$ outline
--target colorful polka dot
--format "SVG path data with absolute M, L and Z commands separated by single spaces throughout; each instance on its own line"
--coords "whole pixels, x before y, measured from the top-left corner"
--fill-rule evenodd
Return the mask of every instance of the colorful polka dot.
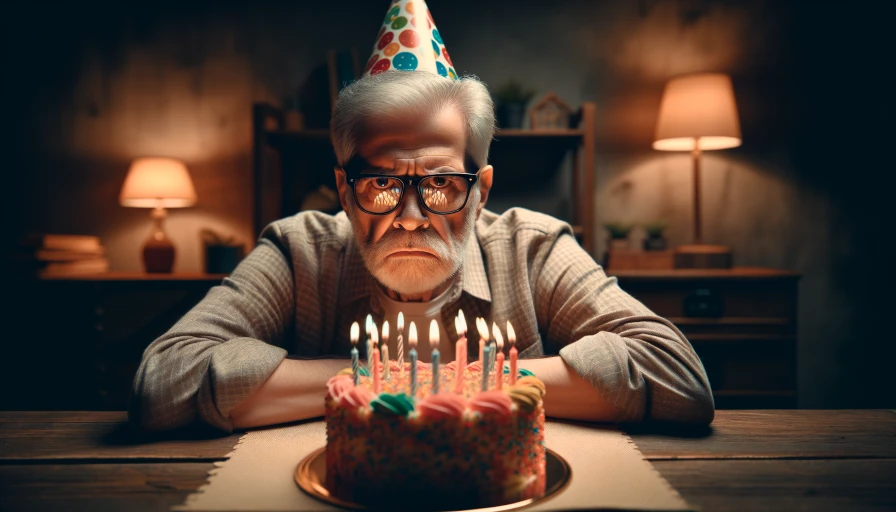
M 438 57 L 440 53 L 440 49 L 439 45 L 435 40 L 431 41 L 435 57 L 438 58 Z
M 392 22 L 391 26 L 392 28 L 397 30 L 402 28 L 406 26 L 408 22 L 408 18 L 402 16 L 397 18 Z
M 393 64 L 396 69 L 405 71 L 414 70 L 418 67 L 418 59 L 413 53 L 407 52 L 403 52 L 396 55 L 393 59 Z
M 406 11 L 411 14 L 414 14 L 414 3 L 412 2 L 408 2 L 405 7 Z
M 395 6 L 388 11 L 383 24 L 390 24 L 399 16 L 400 12 L 400 6 Z
M 447 68 L 442 63 L 437 61 L 436 64 L 437 71 L 440 76 L 447 77 L 448 75 Z
M 378 60 L 380 55 L 375 53 L 369 60 L 365 67 L 364 73 L 366 73 L 371 70 L 374 65 Z
M 401 47 L 400 43 L 393 42 L 387 45 L 383 51 L 385 56 L 390 57 L 398 53 Z
M 385 25 L 384 27 L 381 27 L 376 39 L 378 40 L 382 37 L 386 30 L 386 29 Z
M 380 59 L 374 66 L 371 71 L 371 75 L 375 75 L 382 72 L 387 71 L 391 66 L 389 59 Z
M 414 48 L 418 46 L 420 42 L 419 36 L 415 30 L 408 29 L 401 32 L 399 36 L 399 42 L 403 45 L 410 48 Z
M 449 68 L 448 72 L 448 76 L 452 79 L 457 79 L 457 75 L 454 69 L 453 68 Z
M 439 32 L 438 29 L 433 29 L 432 32 L 433 38 L 440 44 L 444 44 Z
M 377 49 L 381 50 L 386 47 L 390 43 L 391 43 L 394 38 L 394 33 L 390 32 L 387 32 L 380 38 L 377 44 Z
M 442 50 L 442 54 L 444 58 L 445 58 L 449 65 L 453 66 L 453 63 L 449 56 L 447 49 L 448 48 L 443 47 Z

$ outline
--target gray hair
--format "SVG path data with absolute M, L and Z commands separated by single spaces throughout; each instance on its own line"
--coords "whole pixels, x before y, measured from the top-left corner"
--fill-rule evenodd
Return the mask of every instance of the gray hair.
M 485 85 L 474 76 L 467 76 L 453 80 L 428 72 L 409 72 L 396 70 L 363 77 L 346 87 L 339 94 L 331 120 L 331 136 L 338 164 L 343 165 L 356 155 L 357 138 L 364 121 L 371 118 L 388 116 L 411 110 L 437 112 L 448 106 L 454 106 L 464 116 L 467 128 L 467 155 L 481 168 L 487 164 L 490 145 L 495 129 L 495 119 L 493 103 Z

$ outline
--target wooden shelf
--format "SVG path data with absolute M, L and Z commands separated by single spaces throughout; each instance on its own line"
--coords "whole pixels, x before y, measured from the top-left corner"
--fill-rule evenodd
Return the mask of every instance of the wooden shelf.
M 792 323 L 788 318 L 772 317 L 730 317 L 712 318 L 690 317 L 666 317 L 669 321 L 677 325 L 698 326 L 787 326 Z
M 687 336 L 691 342 L 717 342 L 721 343 L 730 342 L 768 342 L 791 343 L 795 343 L 795 336 L 791 334 L 742 333 L 692 333 Z
M 719 397 L 772 397 L 791 398 L 796 396 L 795 392 L 791 390 L 751 390 L 747 389 L 733 390 L 720 389 L 722 390 L 713 390 L 714 396 Z
M 40 278 L 41 281 L 193 281 L 218 282 L 224 279 L 228 274 L 184 273 L 167 273 L 121 272 L 108 272 L 104 273 L 61 276 L 49 276 Z
M 798 279 L 800 274 L 792 271 L 767 268 L 741 267 L 736 267 L 728 269 L 675 269 L 653 270 L 622 270 L 616 271 L 608 270 L 608 274 L 628 281 L 645 280 L 692 281 L 696 279 L 729 280 L 747 280 L 760 279 L 765 280 L 778 278 L 783 279 Z

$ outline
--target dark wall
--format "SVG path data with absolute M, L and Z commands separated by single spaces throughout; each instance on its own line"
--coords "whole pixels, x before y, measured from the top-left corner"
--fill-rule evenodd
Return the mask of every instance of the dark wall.
M 890 286 L 886 223 L 892 217 L 885 185 L 893 167 L 889 155 L 893 101 L 887 61 L 888 28 L 876 2 L 818 2 L 727 0 L 626 0 L 535 2 L 432 2 L 430 7 L 459 72 L 475 74 L 492 86 L 512 77 L 522 79 L 542 93 L 553 90 L 572 105 L 591 99 L 597 102 L 596 222 L 670 220 L 670 242 L 686 243 L 691 232 L 689 156 L 652 152 L 650 142 L 663 84 L 672 75 L 695 71 L 723 71 L 733 77 L 744 135 L 743 147 L 705 155 L 705 233 L 707 241 L 731 245 L 737 264 L 790 268 L 801 272 L 799 392 L 801 407 L 893 407 L 887 379 L 894 350 L 887 328 Z M 128 5 L 21 6 L 4 19 L 8 189 L 6 244 L 28 230 L 100 234 L 116 270 L 139 270 L 138 249 L 148 229 L 147 211 L 119 207 L 116 198 L 131 158 L 164 153 L 187 161 L 200 198 L 197 207 L 171 212 L 168 226 L 178 250 L 177 270 L 201 270 L 198 230 L 209 227 L 252 243 L 251 104 L 257 100 L 281 104 L 294 96 L 331 48 L 356 46 L 365 61 L 388 2 L 349 0 L 338 4 L 289 2 L 144 2 Z M 555 195 L 527 199 L 550 214 L 563 209 L 569 199 Z M 497 169 L 497 188 L 502 178 L 513 171 Z

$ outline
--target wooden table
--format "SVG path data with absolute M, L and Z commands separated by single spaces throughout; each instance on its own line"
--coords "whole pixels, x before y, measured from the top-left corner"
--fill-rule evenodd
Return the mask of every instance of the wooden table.
M 896 510 L 896 412 L 888 410 L 767 410 L 743 411 L 721 410 L 710 428 L 693 430 L 639 426 L 628 431 L 646 457 L 689 503 L 705 511 L 744 510 Z M 23 510 L 167 510 L 203 484 L 214 462 L 224 460 L 240 435 L 212 437 L 198 433 L 148 440 L 135 438 L 128 430 L 123 412 L 0 412 L 0 511 Z

